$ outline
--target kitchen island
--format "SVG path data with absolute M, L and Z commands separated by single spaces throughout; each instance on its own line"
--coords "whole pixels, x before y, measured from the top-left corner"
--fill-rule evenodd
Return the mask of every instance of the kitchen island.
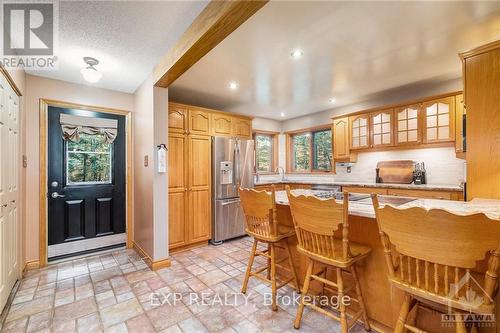
M 372 251 L 368 257 L 360 263 L 358 269 L 363 296 L 366 303 L 368 315 L 375 330 L 381 332 L 392 332 L 403 300 L 403 293 L 399 290 L 390 286 L 387 276 L 387 269 L 374 211 L 370 197 L 366 197 L 349 202 L 349 233 L 350 241 L 360 243 L 371 247 Z M 442 200 L 406 198 L 407 200 L 400 198 L 388 196 L 380 196 L 381 206 L 388 204 L 401 208 L 420 207 L 427 209 L 445 209 L 457 214 L 469 214 L 482 212 L 491 218 L 500 220 L 500 200 L 475 199 L 469 202 Z M 428 309 L 419 309 L 418 321 L 417 326 L 432 332 L 454 332 L 454 328 L 442 327 L 439 315 Z M 279 223 L 293 227 L 286 191 L 277 191 L 276 196 Z M 298 271 L 300 283 L 303 283 L 307 264 L 305 257 L 296 251 L 297 238 L 291 238 L 289 242 L 293 259 Z M 307 190 L 294 190 L 294 194 L 314 195 L 322 192 Z M 316 282 L 312 282 L 312 291 L 320 292 L 321 286 Z M 495 332 L 495 328 L 482 328 L 479 332 Z M 480 262 L 477 267 L 485 267 L 485 262 Z M 347 284 L 351 284 L 350 277 L 346 275 Z M 497 305 L 497 319 L 500 313 Z

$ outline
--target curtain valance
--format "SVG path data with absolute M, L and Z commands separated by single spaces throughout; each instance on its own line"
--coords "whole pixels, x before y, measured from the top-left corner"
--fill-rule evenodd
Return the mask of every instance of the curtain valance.
M 64 140 L 78 142 L 80 138 L 80 133 L 91 134 L 103 134 L 106 143 L 113 143 L 117 135 L 117 128 L 118 122 L 114 119 L 100 118 L 80 116 L 65 114 L 60 114 L 60 122 Z

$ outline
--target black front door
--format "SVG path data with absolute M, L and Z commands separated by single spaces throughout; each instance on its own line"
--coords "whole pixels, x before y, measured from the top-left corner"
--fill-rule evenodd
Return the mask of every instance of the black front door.
M 125 232 L 125 128 L 125 116 L 91 111 L 53 107 L 49 107 L 48 114 L 48 182 L 47 186 L 48 204 L 48 232 L 49 258 L 51 254 L 51 246 L 66 243 L 70 245 L 67 251 L 56 246 L 60 250 L 51 256 L 58 256 L 80 251 L 88 251 L 90 247 L 101 247 L 113 245 L 113 240 L 100 243 L 105 237 Z M 82 134 L 77 142 L 63 139 L 60 118 L 62 113 L 80 116 L 113 119 L 117 120 L 117 136 L 113 143 L 106 143 L 103 134 Z M 85 244 L 85 246 L 73 246 L 79 244 Z

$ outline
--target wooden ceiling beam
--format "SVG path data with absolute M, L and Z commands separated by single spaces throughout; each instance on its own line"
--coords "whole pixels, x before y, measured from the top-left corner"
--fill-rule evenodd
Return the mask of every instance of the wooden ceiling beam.
M 212 0 L 192 23 L 179 40 L 169 51 L 155 68 L 153 72 L 155 86 L 162 87 L 168 87 L 179 77 L 230 34 L 268 2 L 268 0 L 260 0 L 224 1 Z

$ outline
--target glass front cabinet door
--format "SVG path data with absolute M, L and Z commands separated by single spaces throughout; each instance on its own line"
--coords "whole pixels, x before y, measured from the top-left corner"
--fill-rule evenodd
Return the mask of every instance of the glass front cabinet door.
M 350 148 L 354 150 L 359 149 L 369 148 L 369 114 L 359 114 L 361 115 L 349 116 L 350 124 Z
M 453 96 L 444 98 L 427 102 L 423 104 L 424 120 L 424 143 L 443 142 L 454 141 L 455 131 L 454 125 L 455 119 L 455 100 Z
M 371 139 L 371 146 L 375 148 L 379 147 L 390 146 L 394 145 L 393 134 L 393 127 L 394 109 L 387 109 L 389 110 L 384 110 L 370 113 Z
M 421 135 L 422 131 L 421 126 L 419 122 L 420 105 L 409 105 L 411 106 L 406 106 L 395 109 L 395 143 L 398 145 L 405 145 L 418 144 L 422 142 Z

